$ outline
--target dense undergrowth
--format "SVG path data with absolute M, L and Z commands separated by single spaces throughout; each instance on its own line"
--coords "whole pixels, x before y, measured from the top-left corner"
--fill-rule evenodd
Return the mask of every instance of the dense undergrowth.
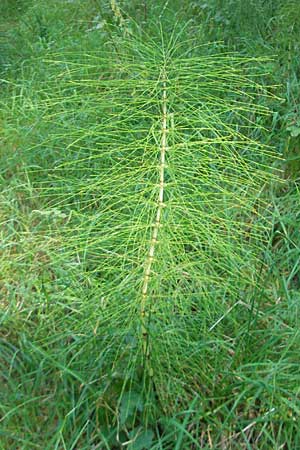
M 1 221 L 0 448 L 7 449 L 263 449 L 300 449 L 299 290 L 299 139 L 300 135 L 299 94 L 299 6 L 297 1 L 228 0 L 192 1 L 112 1 L 4 0 L 0 7 L 1 57 Z

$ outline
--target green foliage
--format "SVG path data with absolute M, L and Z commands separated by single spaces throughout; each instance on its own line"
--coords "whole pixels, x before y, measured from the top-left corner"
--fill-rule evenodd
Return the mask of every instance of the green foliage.
M 183 399 L 199 377 L 198 361 L 203 353 L 202 340 L 231 309 L 238 305 L 239 297 L 247 304 L 249 294 L 255 289 L 261 267 L 259 241 L 263 232 L 263 222 L 259 220 L 261 205 L 259 194 L 272 173 L 266 166 L 272 152 L 253 139 L 251 132 L 254 123 L 256 135 L 259 128 L 259 116 L 268 111 L 255 103 L 255 95 L 265 95 L 264 91 L 247 75 L 247 66 L 254 63 L 251 59 L 223 54 L 210 55 L 204 47 L 190 55 L 187 43 L 183 46 L 179 40 L 180 33 L 174 33 L 174 41 L 146 44 L 131 37 L 115 53 L 85 55 L 85 62 L 78 62 L 78 54 L 54 60 L 61 71 L 54 83 L 50 79 L 46 84 L 45 99 L 37 104 L 44 123 L 55 123 L 53 131 L 37 149 L 40 155 L 52 148 L 52 168 L 45 173 L 36 153 L 34 176 L 40 172 L 44 180 L 33 182 L 41 197 L 45 197 L 49 216 L 56 211 L 70 218 L 62 236 L 62 241 L 50 258 L 59 265 L 77 261 L 85 271 L 83 282 L 96 287 L 100 301 L 89 321 L 97 324 L 97 334 L 105 337 L 109 326 L 110 357 L 106 367 L 127 367 L 127 377 L 132 378 L 140 366 L 153 379 L 158 397 L 167 410 Z M 214 358 L 208 350 L 206 358 Z
M 1 163 L 1 253 L 0 432 L 2 448 L 40 449 L 198 449 L 294 449 L 299 447 L 299 239 L 297 139 L 292 128 L 297 122 L 298 77 L 297 68 L 296 16 L 281 2 L 230 2 L 150 2 L 54 1 L 49 4 L 42 0 L 24 5 L 12 22 L 6 13 L 2 27 L 10 40 L 2 55 L 1 125 L 3 129 Z M 207 36 L 227 42 L 207 45 Z M 163 32 L 153 23 L 162 21 Z M 282 180 L 278 183 L 278 168 L 282 170 Z M 292 34 L 285 34 L 284 22 Z M 278 53 L 280 58 L 264 58 Z

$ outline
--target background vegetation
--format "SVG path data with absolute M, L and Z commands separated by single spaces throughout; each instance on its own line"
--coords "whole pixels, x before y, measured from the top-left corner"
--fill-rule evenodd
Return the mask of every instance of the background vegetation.
M 300 9 L 298 1 L 264 0 L 151 1 L 5 0 L 0 4 L 1 124 L 1 229 L 0 296 L 1 320 L 0 343 L 0 448 L 7 449 L 213 449 L 300 449 L 299 282 L 300 241 L 299 226 L 299 141 L 300 137 L 299 82 Z M 123 251 L 134 230 L 130 228 L 105 247 L 99 235 L 109 236 L 116 219 L 110 212 L 98 219 L 99 199 L 95 192 L 108 199 L 112 181 L 115 186 L 115 203 L 119 201 L 125 175 L 129 197 L 141 154 L 137 151 L 133 167 L 123 166 L 116 179 L 109 180 L 111 152 L 105 156 L 103 176 L 96 179 L 97 167 L 92 164 L 99 143 L 91 131 L 131 128 L 141 140 L 145 114 L 126 117 L 115 99 L 130 95 L 117 86 L 106 101 L 114 104 L 110 127 L 100 119 L 109 106 L 98 104 L 94 81 L 108 78 L 112 72 L 121 78 L 132 72 L 136 59 L 143 62 L 146 75 L 153 79 L 160 53 L 161 33 L 157 24 L 160 19 L 166 43 L 179 35 L 191 60 L 199 62 L 195 44 L 204 44 L 202 53 L 212 67 L 212 54 L 225 55 L 233 51 L 248 60 L 248 69 L 263 88 L 252 106 L 262 112 L 268 107 L 272 114 L 257 114 L 257 121 L 246 136 L 274 149 L 273 154 L 252 152 L 248 179 L 255 178 L 260 163 L 272 168 L 263 173 L 268 181 L 271 172 L 281 174 L 264 186 L 257 220 L 250 225 L 264 230 L 264 243 L 254 237 L 249 248 L 245 229 L 237 233 L 244 245 L 224 248 L 233 252 L 232 267 L 221 267 L 213 262 L 220 258 L 211 253 L 205 276 L 209 282 L 199 314 L 201 321 L 192 320 L 195 311 L 187 311 L 189 303 L 177 303 L 184 313 L 168 331 L 176 337 L 163 340 L 154 358 L 155 388 L 143 373 L 139 359 L 143 356 L 132 330 L 135 309 L 120 307 L 116 284 L 120 268 L 116 257 L 99 260 L 100 249 Z M 154 105 L 139 83 L 135 100 L 126 100 L 129 111 L 143 107 L 153 115 Z M 116 300 L 104 322 L 106 304 L 103 295 L 103 281 L 111 266 L 113 270 L 106 283 Z M 193 76 L 186 67 L 183 72 L 187 89 L 187 106 L 194 94 Z M 234 199 L 240 199 L 239 175 L 232 171 Z M 125 218 L 137 214 L 142 223 L 144 211 L 122 209 Z M 188 189 L 192 183 L 182 164 L 180 174 Z M 235 219 L 231 202 L 221 217 Z M 245 209 L 247 218 L 255 197 L 251 195 Z M 103 59 L 94 66 L 91 57 L 100 53 Z M 208 277 L 217 273 L 221 281 L 216 284 Z M 222 254 L 222 242 L 217 241 L 218 255 Z M 240 118 L 237 133 L 243 129 L 244 123 Z M 192 387 L 179 389 L 181 381 Z M 195 299 L 191 299 L 192 308 L 199 308 Z M 200 330 L 202 338 L 192 347 Z M 157 328 L 157 337 L 167 330 Z M 132 141 L 123 139 L 124 149 Z M 182 105 L 182 117 L 188 117 Z M 125 53 L 135 57 L 123 59 Z M 229 126 L 237 122 L 229 118 Z

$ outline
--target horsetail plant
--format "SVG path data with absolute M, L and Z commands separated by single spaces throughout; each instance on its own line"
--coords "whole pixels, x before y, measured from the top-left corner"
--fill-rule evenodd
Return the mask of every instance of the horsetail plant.
M 263 268 L 262 252 L 266 226 L 259 213 L 264 206 L 263 189 L 274 175 L 272 168 L 274 157 L 271 149 L 261 143 L 260 116 L 270 114 L 261 99 L 268 94 L 259 86 L 253 67 L 264 61 L 215 51 L 213 46 L 198 46 L 193 49 L 174 32 L 167 43 L 162 34 L 160 41 L 148 39 L 148 45 L 129 34 L 119 45 L 117 53 L 106 51 L 82 55 L 74 54 L 55 55 L 46 64 L 56 64 L 59 74 L 47 82 L 43 99 L 40 103 L 43 121 L 51 123 L 53 132 L 43 143 L 43 148 L 51 148 L 52 167 L 38 184 L 41 198 L 45 197 L 49 207 L 63 212 L 69 220 L 62 230 L 63 238 L 54 253 L 57 263 L 80 265 L 86 275 L 78 283 L 87 283 L 93 295 L 91 309 L 85 323 L 85 333 L 100 336 L 102 344 L 93 358 L 103 359 L 102 372 L 123 378 L 120 398 L 127 392 L 137 391 L 142 379 L 145 399 L 155 395 L 165 410 L 172 410 L 206 388 L 213 380 L 206 372 L 207 367 L 218 369 L 217 358 L 231 364 L 230 353 L 248 320 L 252 296 Z M 221 341 L 223 324 L 231 318 L 231 334 Z

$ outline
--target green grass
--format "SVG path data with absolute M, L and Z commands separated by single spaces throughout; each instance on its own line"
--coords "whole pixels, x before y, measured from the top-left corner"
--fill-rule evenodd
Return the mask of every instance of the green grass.
M 299 19 L 297 2 L 269 1 L 146 2 L 64 1 L 1 2 L 1 99 L 0 212 L 1 230 L 0 297 L 0 448 L 7 449 L 228 449 L 300 449 L 299 415 L 300 411 L 299 304 L 300 299 L 299 176 Z M 157 212 L 158 184 L 164 90 L 168 92 L 168 144 L 174 149 L 165 175 L 167 183 L 161 240 L 145 301 L 142 295 L 153 228 L 149 226 Z

